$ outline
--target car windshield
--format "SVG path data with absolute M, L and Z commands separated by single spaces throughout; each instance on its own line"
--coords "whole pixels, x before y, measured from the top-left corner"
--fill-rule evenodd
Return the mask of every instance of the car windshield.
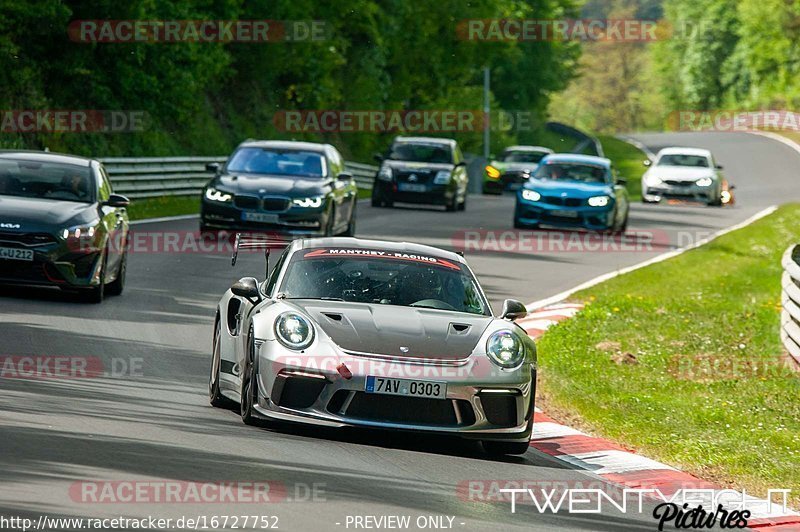
M 546 155 L 545 153 L 529 151 L 513 151 L 509 152 L 505 152 L 502 156 L 501 161 L 506 162 L 533 163 L 537 163 Z
M 588 183 L 606 183 L 607 169 L 600 166 L 580 163 L 552 162 L 538 166 L 534 176 L 539 179 L 543 179 L 565 181 L 576 181 Z
M 393 145 L 387 159 L 402 161 L 408 161 L 434 163 L 452 163 L 453 161 L 451 149 L 448 145 L 436 143 L 417 143 L 401 142 Z
M 318 152 L 295 150 L 281 150 L 270 148 L 245 147 L 237 150 L 228 162 L 225 169 L 229 172 L 235 172 L 306 177 L 323 177 L 327 175 L 327 170 L 324 156 Z
M 355 302 L 430 308 L 482 315 L 490 315 L 489 307 L 479 290 L 476 281 L 469 270 L 459 263 L 436 257 L 381 250 L 319 248 L 299 252 L 294 255 L 288 267 L 279 291 L 288 299 L 327 299 Z
M 0 162 L 0 195 L 90 203 L 94 201 L 95 193 L 95 184 L 91 169 L 87 166 L 81 166 L 61 163 L 2 158 Z
M 708 168 L 710 165 L 707 157 L 700 155 L 670 154 L 664 154 L 658 161 L 657 166 L 672 166 L 699 167 Z

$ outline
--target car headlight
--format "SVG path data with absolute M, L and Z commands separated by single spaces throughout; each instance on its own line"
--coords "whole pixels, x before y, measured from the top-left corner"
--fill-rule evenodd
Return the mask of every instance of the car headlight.
M 712 185 L 713 181 L 710 177 L 706 177 L 704 178 L 699 179 L 694 183 L 698 186 L 702 187 L 706 187 Z
M 276 336 L 280 343 L 289 348 L 295 350 L 301 350 L 306 348 L 313 342 L 314 336 L 314 329 L 310 322 L 300 314 L 293 312 L 286 312 L 278 316 L 275 323 L 275 330 Z
M 485 168 L 486 173 L 489 178 L 494 179 L 498 179 L 501 175 L 501 174 L 500 170 L 491 165 L 487 165 Z
M 206 188 L 205 195 L 206 199 L 211 201 L 222 202 L 228 202 L 232 201 L 232 195 L 218 190 L 212 187 Z
M 378 179 L 385 181 L 391 181 L 393 177 L 393 173 L 391 167 L 384 166 L 379 169 L 378 175 Z
M 509 369 L 520 367 L 525 357 L 525 349 L 521 339 L 511 331 L 507 330 L 503 330 L 494 333 L 487 339 L 486 351 L 491 361 L 502 368 Z
M 607 206 L 610 200 L 610 196 L 596 196 L 588 199 L 588 205 L 594 207 L 602 207 Z
M 437 172 L 432 184 L 441 185 L 445 185 L 449 183 L 451 179 L 451 172 L 446 170 Z
M 310 197 L 306 198 L 297 198 L 292 200 L 292 204 L 295 206 L 305 208 L 317 208 L 321 206 L 323 201 L 324 197 Z
M 529 201 L 539 201 L 541 198 L 541 194 L 533 190 L 523 189 L 521 193 L 522 198 Z
M 73 238 L 76 239 L 89 240 L 94 238 L 97 229 L 93 226 L 74 226 L 76 227 L 66 228 L 61 232 L 61 237 L 65 240 Z

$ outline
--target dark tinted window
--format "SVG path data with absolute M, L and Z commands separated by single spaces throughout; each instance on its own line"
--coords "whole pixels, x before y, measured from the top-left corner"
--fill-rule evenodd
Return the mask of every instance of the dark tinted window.
M 4 195 L 44 199 L 50 199 L 90 203 L 95 200 L 96 183 L 91 169 L 87 166 L 82 166 L 60 163 L 11 159 L 0 159 L 0 195 Z
M 291 150 L 279 150 L 268 148 L 247 147 L 237 150 L 228 162 L 226 168 L 228 172 L 235 172 L 295 176 L 302 177 L 322 177 L 327 175 L 327 164 L 324 155 L 319 152 Z
M 453 163 L 453 155 L 449 146 L 444 144 L 432 143 L 422 143 L 398 142 L 393 145 L 389 154 L 388 158 L 392 160 L 437 163 Z

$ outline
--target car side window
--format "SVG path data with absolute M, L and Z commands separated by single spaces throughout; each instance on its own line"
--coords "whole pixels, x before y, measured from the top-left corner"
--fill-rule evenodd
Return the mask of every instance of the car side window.
M 273 291 L 277 282 L 279 276 L 289 252 L 289 248 L 287 248 L 279 258 L 272 270 L 265 284 L 264 291 L 269 297 L 273 297 Z
M 107 201 L 112 193 L 112 188 L 108 176 L 104 167 L 99 165 L 99 169 L 98 173 L 100 178 L 99 182 L 98 195 L 98 199 L 100 202 Z

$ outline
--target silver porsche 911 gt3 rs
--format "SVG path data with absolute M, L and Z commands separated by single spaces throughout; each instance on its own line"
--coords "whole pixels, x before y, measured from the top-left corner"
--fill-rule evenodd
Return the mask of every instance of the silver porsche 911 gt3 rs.
M 287 246 L 264 282 L 248 276 L 234 284 L 219 301 L 216 314 L 209 393 L 212 406 L 239 403 L 242 420 L 249 425 L 262 420 L 279 420 L 335 427 L 347 426 L 448 433 L 481 441 L 488 452 L 498 454 L 522 454 L 528 447 L 532 428 L 536 375 L 536 350 L 534 342 L 513 320 L 526 315 L 524 304 L 506 299 L 501 316 L 494 316 L 481 287 L 462 256 L 429 246 L 351 238 L 321 238 L 295 241 Z

